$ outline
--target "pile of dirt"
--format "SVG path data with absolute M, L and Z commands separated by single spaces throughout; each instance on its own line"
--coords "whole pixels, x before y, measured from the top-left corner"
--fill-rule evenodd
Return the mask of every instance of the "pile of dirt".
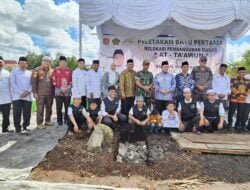
M 234 183 L 238 182 L 246 182 L 250 181 L 250 156 L 244 156 L 219 155 L 203 154 L 194 154 L 178 150 L 176 143 L 172 140 L 169 134 L 149 134 L 146 138 L 147 147 L 152 154 L 148 155 L 151 163 L 139 164 L 120 163 L 115 161 L 119 143 L 121 139 L 119 132 L 115 130 L 113 144 L 104 146 L 103 152 L 94 154 L 87 151 L 87 147 L 88 135 L 84 133 L 76 136 L 65 136 L 52 151 L 48 153 L 45 159 L 35 168 L 31 174 L 30 179 L 34 180 L 53 181 L 51 173 L 60 171 L 71 172 L 73 173 L 75 177 L 65 177 L 63 182 L 82 182 L 81 178 L 106 177 L 122 177 L 138 176 L 153 180 L 182 179 L 191 178 L 230 182 Z M 159 149 L 161 156 L 157 156 Z

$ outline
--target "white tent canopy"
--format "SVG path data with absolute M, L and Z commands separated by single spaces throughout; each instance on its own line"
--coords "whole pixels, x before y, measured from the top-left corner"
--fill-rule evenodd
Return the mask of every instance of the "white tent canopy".
M 218 36 L 227 36 L 232 39 L 236 39 L 242 36 L 249 30 L 250 20 L 250 0 L 80 0 L 80 25 L 84 24 L 92 28 L 97 27 L 99 37 L 105 34 L 127 37 L 138 37 L 147 39 L 161 35 L 173 35 L 179 38 L 208 38 Z

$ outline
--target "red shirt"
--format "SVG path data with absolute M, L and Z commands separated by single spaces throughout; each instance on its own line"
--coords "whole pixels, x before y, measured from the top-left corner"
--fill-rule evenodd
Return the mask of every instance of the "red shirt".
M 72 70 L 68 68 L 57 67 L 53 72 L 52 75 L 52 79 L 53 85 L 57 88 L 61 88 L 63 86 L 68 87 L 66 86 L 72 85 Z

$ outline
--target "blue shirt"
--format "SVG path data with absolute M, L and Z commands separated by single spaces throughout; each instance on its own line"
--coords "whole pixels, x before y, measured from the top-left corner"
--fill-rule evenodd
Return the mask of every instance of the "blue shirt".
M 155 95 L 155 99 L 158 100 L 168 100 L 172 101 L 173 99 L 173 94 L 175 90 L 176 84 L 175 79 L 173 74 L 161 72 L 162 73 L 157 74 L 154 79 L 154 85 L 156 93 Z M 164 94 L 160 91 L 162 90 L 166 90 L 171 91 L 167 94 Z
M 195 86 L 195 80 L 194 82 L 193 78 L 191 74 L 184 75 L 183 73 L 180 73 L 176 75 L 175 78 L 176 82 L 176 86 L 177 96 L 182 95 L 183 93 L 184 88 L 190 88 L 192 91 Z

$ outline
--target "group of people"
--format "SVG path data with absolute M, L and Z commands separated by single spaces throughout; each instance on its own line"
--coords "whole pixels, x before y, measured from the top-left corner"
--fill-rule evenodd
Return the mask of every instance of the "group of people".
M 76 133 L 86 129 L 87 133 L 91 132 L 98 123 L 102 123 L 112 128 L 134 126 L 128 130 L 137 131 L 147 131 L 151 133 L 157 133 L 162 130 L 175 129 L 181 132 L 190 131 L 195 133 L 219 131 L 225 129 L 246 132 L 250 129 L 249 113 L 250 109 L 250 78 L 244 67 L 239 67 L 235 78 L 230 79 L 226 74 L 227 64 L 220 65 L 218 74 L 213 74 L 207 65 L 207 57 L 200 57 L 198 66 L 194 67 L 189 75 L 189 63 L 185 60 L 181 66 L 182 72 L 175 76 L 168 71 L 169 67 L 168 61 L 163 61 L 161 65 L 161 72 L 154 76 L 149 70 L 150 61 L 146 60 L 142 63 L 143 69 L 138 72 L 133 71 L 134 63 L 133 59 L 128 59 L 125 70 L 120 73 L 116 72 L 116 65 L 112 64 L 110 70 L 103 74 L 99 70 L 99 60 L 93 60 L 92 67 L 89 71 L 85 71 L 85 62 L 83 58 L 78 59 L 78 67 L 73 71 L 67 67 L 67 60 L 65 56 L 59 56 L 59 67 L 51 69 L 51 57 L 43 56 L 40 66 L 31 71 L 27 70 L 28 63 L 26 57 L 19 57 L 18 66 L 11 74 L 4 68 L 4 59 L 0 56 L 0 110 L 3 116 L 2 133 L 8 132 L 10 109 L 13 103 L 13 116 L 15 131 L 19 133 L 26 130 L 30 123 L 32 99 L 36 99 L 37 108 L 36 119 L 38 129 L 43 129 L 47 126 L 55 125 L 51 120 L 53 99 L 56 100 L 57 126 L 68 125 L 69 133 Z M 233 114 L 237 111 L 236 121 L 233 126 Z M 225 122 L 225 113 L 228 108 L 228 123 Z

